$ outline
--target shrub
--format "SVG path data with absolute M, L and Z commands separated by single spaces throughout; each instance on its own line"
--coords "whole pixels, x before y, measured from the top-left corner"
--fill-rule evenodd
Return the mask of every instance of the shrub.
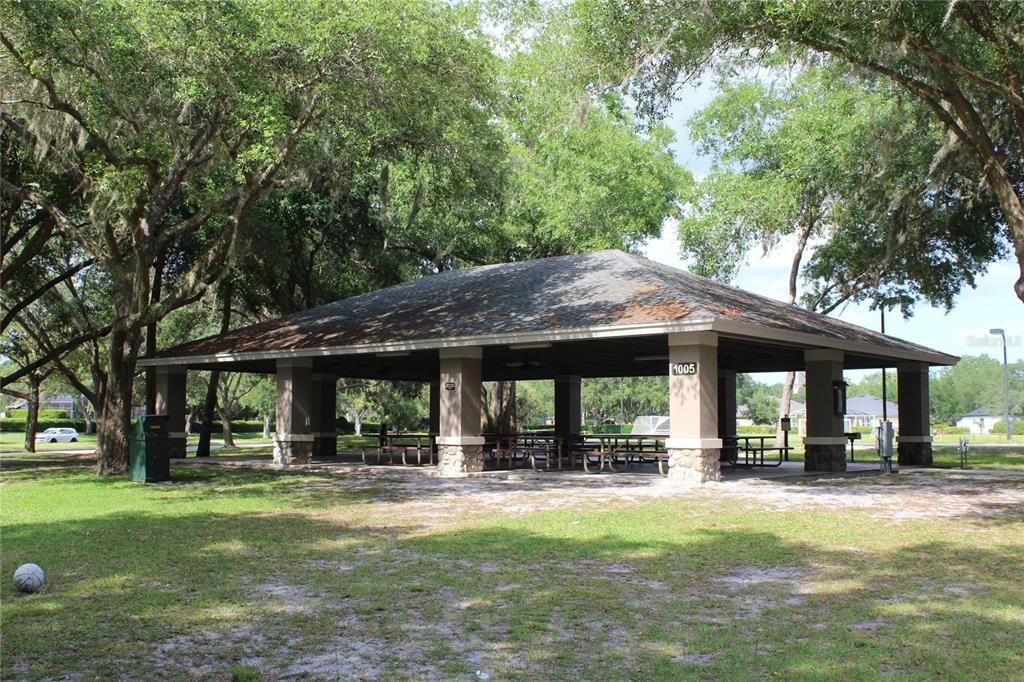
M 231 423 L 231 431 L 234 433 L 262 433 L 263 427 L 263 421 L 258 419 L 256 420 L 233 420 Z M 211 433 L 216 434 L 222 432 L 222 423 L 218 421 L 211 422 Z M 192 433 L 199 433 L 201 422 L 193 422 Z
M 75 428 L 81 434 L 85 432 L 86 427 L 86 423 L 84 419 L 39 419 L 37 426 L 37 433 L 49 428 Z M 7 433 L 25 433 L 27 422 L 23 419 L 19 419 L 5 418 L 0 420 L 0 431 Z
M 69 419 L 67 411 L 51 409 L 39 409 L 38 419 L 42 420 L 65 420 Z M 27 421 L 28 413 L 27 409 L 17 408 L 19 409 L 12 409 L 7 411 L 8 418 L 13 420 L 18 418 L 22 421 Z
M 940 431 L 945 435 L 970 435 L 970 429 L 967 427 L 952 426 L 944 425 L 932 425 L 932 433 L 938 434 Z
M 1011 418 L 1011 433 L 1014 435 L 1024 435 L 1024 419 L 1019 418 Z M 990 432 L 992 434 L 1006 434 L 1006 424 L 1005 420 L 998 420 L 993 426 Z
M 764 435 L 775 434 L 776 430 L 775 425 L 758 425 L 737 425 L 737 435 Z M 795 433 L 795 429 L 791 432 L 791 436 Z

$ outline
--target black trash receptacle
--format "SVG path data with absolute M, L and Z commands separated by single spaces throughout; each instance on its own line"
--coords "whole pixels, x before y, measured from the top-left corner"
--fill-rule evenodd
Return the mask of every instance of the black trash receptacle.
M 129 466 L 132 480 L 136 482 L 152 483 L 170 480 L 170 447 L 167 430 L 170 418 L 166 415 L 146 415 L 136 420 L 129 439 Z

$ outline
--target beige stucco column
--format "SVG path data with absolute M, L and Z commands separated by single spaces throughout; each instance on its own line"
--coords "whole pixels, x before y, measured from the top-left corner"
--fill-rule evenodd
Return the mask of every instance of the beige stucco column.
M 170 457 L 175 458 L 182 458 L 186 456 L 186 383 L 187 371 L 185 367 L 171 366 L 173 367 L 157 367 L 155 371 L 155 414 L 168 416 L 168 434 Z
M 313 456 L 333 456 L 337 454 L 337 439 L 336 420 L 337 410 L 336 387 L 336 378 L 335 374 L 319 373 L 312 373 L 312 379 L 311 432 L 313 436 Z
M 930 435 L 929 373 L 927 363 L 901 363 L 897 368 L 899 418 L 897 451 L 898 463 L 902 465 L 932 465 L 932 439 Z
M 711 331 L 669 334 L 669 390 L 671 435 L 666 444 L 669 456 L 669 479 L 675 482 L 694 483 L 720 480 L 720 452 L 722 443 L 718 430 L 718 336 Z
M 439 424 L 438 451 L 438 469 L 441 476 L 452 477 L 481 471 L 483 467 L 483 439 L 481 435 L 481 367 L 482 349 L 478 347 L 439 349 L 440 367 Z
M 581 402 L 581 394 L 582 380 L 580 375 L 559 375 L 554 377 L 554 395 L 555 433 L 561 440 L 562 444 L 570 444 L 581 432 L 582 417 Z
M 278 359 L 276 373 L 277 385 L 276 428 L 274 447 L 274 464 L 283 468 L 295 464 L 305 464 L 310 462 L 313 449 L 312 419 L 314 400 L 312 374 L 312 359 L 307 358 Z
M 804 467 L 805 471 L 837 472 L 846 470 L 846 456 L 842 406 L 837 405 L 837 387 L 843 383 L 844 352 L 832 349 L 811 349 L 804 352 L 806 376 L 806 415 L 805 460 Z

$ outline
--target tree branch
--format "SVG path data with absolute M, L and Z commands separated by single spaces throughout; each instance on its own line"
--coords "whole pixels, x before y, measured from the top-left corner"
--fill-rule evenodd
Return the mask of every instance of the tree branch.
M 72 277 L 82 270 L 94 264 L 96 258 L 91 258 L 74 266 L 48 281 L 31 293 L 23 298 L 11 308 L 0 322 L 0 332 L 4 331 L 14 320 L 15 316 L 29 305 L 40 298 L 49 290 L 58 284 Z
M 0 379 L 0 388 L 16 381 L 30 374 L 53 360 L 53 357 L 62 357 L 83 343 L 109 334 L 113 325 L 107 325 L 101 328 L 84 333 L 58 346 L 41 358 L 29 363 L 8 375 Z

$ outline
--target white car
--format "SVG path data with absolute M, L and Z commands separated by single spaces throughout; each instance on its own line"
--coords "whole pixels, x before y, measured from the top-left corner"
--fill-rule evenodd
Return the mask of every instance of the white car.
M 44 431 L 36 434 L 35 441 L 38 442 L 50 443 L 65 442 L 78 442 L 78 432 L 72 428 L 49 428 Z

